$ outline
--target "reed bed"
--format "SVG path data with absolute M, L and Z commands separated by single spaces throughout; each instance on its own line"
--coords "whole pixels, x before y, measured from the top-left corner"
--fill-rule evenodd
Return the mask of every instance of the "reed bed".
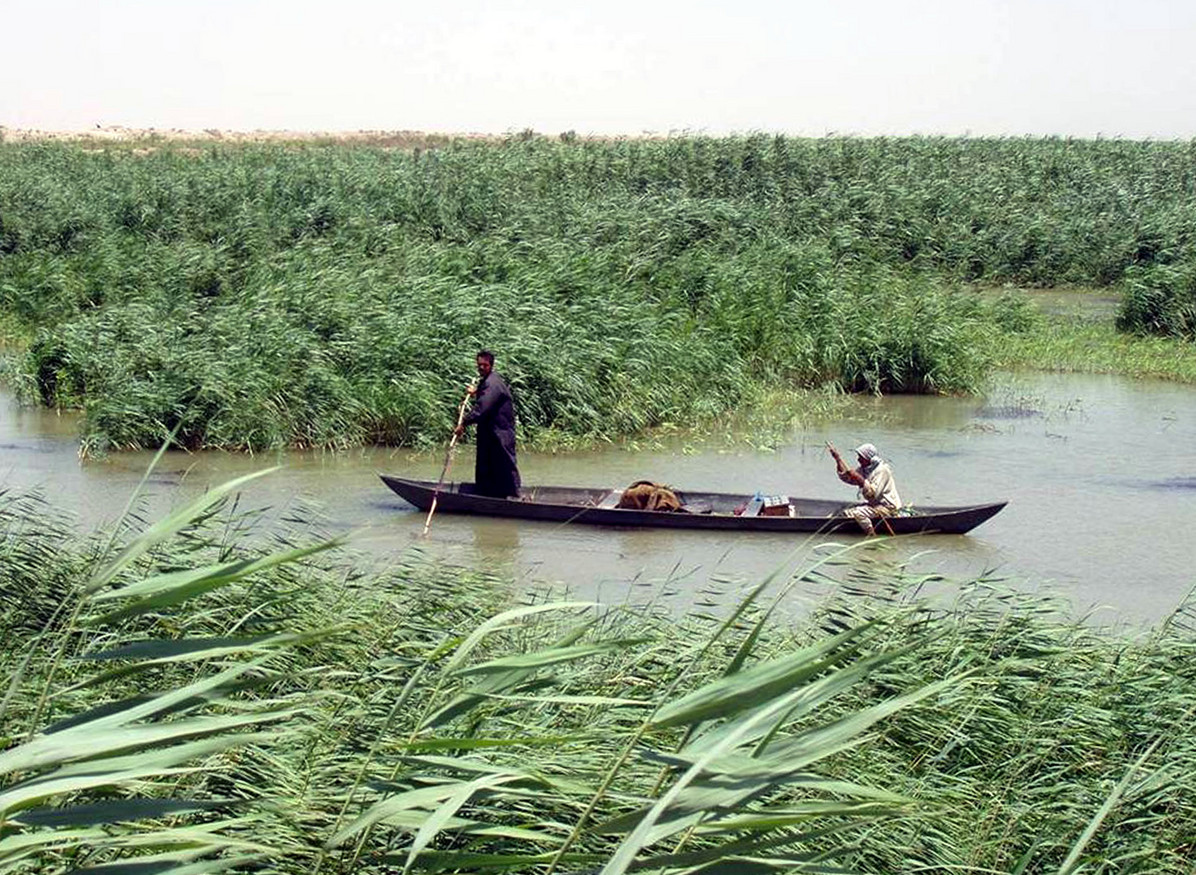
M 1120 329 L 1142 335 L 1161 335 L 1196 340 L 1196 264 L 1190 260 L 1127 271 L 1125 298 L 1116 322 Z
M 345 553 L 302 519 L 267 531 L 226 504 L 252 477 L 221 486 L 163 520 L 124 523 L 113 533 L 66 536 L 52 510 L 29 496 L 0 496 L 6 562 L 0 564 L 5 694 L 0 706 L 0 872 L 616 872 L 817 871 L 1189 872 L 1194 851 L 1196 610 L 1188 603 L 1155 629 L 1134 634 L 1092 628 L 1043 597 L 1014 594 L 988 578 L 940 586 L 954 597 L 922 598 L 926 578 L 841 546 L 810 547 L 797 569 L 738 590 L 724 588 L 718 605 L 677 617 L 652 604 L 602 608 L 559 593 L 517 594 L 502 580 L 410 555 L 383 569 Z M 795 590 L 825 589 L 832 573 L 837 585 L 815 610 L 794 619 L 787 600 Z
M 1090 373 L 1111 373 L 1139 379 L 1160 379 L 1191 384 L 1196 382 L 1196 352 L 1191 343 L 1158 336 L 1119 332 L 1110 324 L 1078 324 L 1058 318 L 1042 319 L 1032 330 L 1009 335 L 995 358 L 995 365 L 1003 369 Z
M 0 143 L 0 325 L 28 342 L 15 379 L 27 399 L 85 410 L 84 451 L 157 445 L 174 428 L 188 446 L 238 448 L 429 443 L 443 437 L 478 346 L 493 347 L 518 396 L 526 439 L 555 435 L 600 440 L 722 415 L 763 391 L 832 385 L 854 392 L 957 392 L 977 389 L 1017 322 L 965 290 L 965 283 L 1126 285 L 1163 304 L 1167 319 L 1125 310 L 1125 328 L 1185 335 L 1194 217 L 1192 144 L 1057 140 L 682 138 L 655 141 L 549 140 L 528 135 L 497 142 L 450 141 L 439 148 L 316 145 L 160 146 L 146 154 L 49 143 Z

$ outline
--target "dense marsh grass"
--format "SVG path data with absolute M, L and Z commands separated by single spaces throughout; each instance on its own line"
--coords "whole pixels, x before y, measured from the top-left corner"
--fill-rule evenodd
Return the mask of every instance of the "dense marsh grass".
M 159 147 L 146 154 L 51 144 L 0 144 L 0 320 L 28 340 L 18 383 L 29 399 L 85 409 L 85 450 L 156 445 L 176 426 L 186 445 L 241 448 L 435 442 L 444 434 L 477 346 L 494 346 L 519 396 L 525 437 L 554 433 L 600 439 L 731 412 L 759 388 L 837 386 L 862 391 L 956 392 L 979 387 L 1012 323 L 959 288 L 960 283 L 1111 284 L 1137 276 L 1186 275 L 1196 221 L 1192 144 L 1056 140 L 680 138 L 657 141 L 553 141 L 522 135 L 497 144 L 454 141 L 438 148 L 266 145 Z M 1174 330 L 1148 317 L 1149 330 Z
M 947 871 L 1066 872 L 1085 870 L 1188 872 L 1195 847 L 1195 613 L 1188 604 L 1154 630 L 1131 635 L 1090 628 L 1041 596 L 1014 595 L 988 579 L 958 584 L 956 600 L 921 601 L 916 592 L 925 579 L 851 550 L 815 548 L 795 578 L 768 580 L 710 612 L 673 616 L 653 606 L 604 608 L 545 595 L 515 596 L 500 581 L 412 556 L 386 569 L 327 552 L 319 534 L 302 525 L 264 538 L 219 504 L 244 482 L 223 486 L 167 519 L 111 537 L 63 537 L 52 510 L 20 496 L 0 496 L 6 533 L 1 663 L 9 680 L 0 710 L 0 871 L 52 873 L 99 867 L 100 871 L 473 872 Z M 770 607 L 794 586 L 822 585 L 827 562 L 847 563 L 840 590 L 800 621 Z M 13 599 L 27 579 L 57 581 Z M 37 531 L 54 550 L 21 547 Z
M 1154 334 L 1196 340 L 1196 259 L 1177 264 L 1159 265 L 1144 269 L 1127 272 L 1125 297 L 1117 322 L 1119 328 L 1141 334 Z
M 1033 329 L 1007 336 L 995 356 L 994 365 L 1003 369 L 1116 374 L 1139 379 L 1161 379 L 1196 384 L 1196 352 L 1191 343 L 1152 335 L 1119 332 L 1110 324 L 1083 323 L 1058 317 L 1043 318 Z

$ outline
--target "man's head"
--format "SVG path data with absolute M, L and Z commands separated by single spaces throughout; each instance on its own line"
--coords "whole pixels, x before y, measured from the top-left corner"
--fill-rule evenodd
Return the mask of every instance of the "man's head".
M 878 452 L 875 446 L 870 443 L 865 443 L 856 448 L 857 459 L 861 467 L 865 467 L 878 457 Z
M 487 377 L 492 371 L 494 359 L 494 355 L 488 350 L 483 349 L 477 353 L 476 360 L 478 375 L 483 378 Z

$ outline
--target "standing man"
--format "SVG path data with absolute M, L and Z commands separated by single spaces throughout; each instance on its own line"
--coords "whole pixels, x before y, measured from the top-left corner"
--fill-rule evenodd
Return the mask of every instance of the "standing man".
M 828 447 L 837 464 L 839 478 L 844 482 L 859 487 L 859 494 L 864 502 L 844 509 L 845 515 L 855 520 L 867 536 L 875 534 L 874 522 L 895 514 L 902 506 L 891 468 L 888 463 L 879 457 L 876 447 L 870 443 L 864 443 L 855 450 L 859 467 L 851 470 L 832 445 Z
M 499 498 L 518 497 L 521 483 L 516 461 L 514 404 L 508 386 L 499 374 L 493 372 L 494 354 L 484 349 L 477 353 L 476 363 L 479 380 L 468 392 L 476 397 L 473 406 L 456 429 L 459 438 L 468 425 L 476 424 L 475 492 L 480 495 Z

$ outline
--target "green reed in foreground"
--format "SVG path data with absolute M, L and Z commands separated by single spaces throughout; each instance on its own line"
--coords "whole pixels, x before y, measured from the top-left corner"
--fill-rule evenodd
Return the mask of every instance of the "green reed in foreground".
M 956 870 L 1072 872 L 1087 869 L 1186 871 L 1193 853 L 1196 678 L 1190 660 L 1196 616 L 1187 606 L 1150 633 L 1129 640 L 1079 624 L 1039 597 L 1013 595 L 984 580 L 958 585 L 956 601 L 927 604 L 914 595 L 925 579 L 838 547 L 810 548 L 795 575 L 781 574 L 737 595 L 713 587 L 721 609 L 675 617 L 653 605 L 614 609 L 566 600 L 508 595 L 501 581 L 411 557 L 387 569 L 333 556 L 311 529 L 255 530 L 218 509 L 237 481 L 122 539 L 63 538 L 50 512 L 23 498 L 4 499 L 0 663 L 10 679 L 0 709 L 0 872 L 157 871 L 383 872 L 866 871 Z M 799 622 L 781 620 L 786 590 L 823 584 L 834 571 L 840 592 Z

